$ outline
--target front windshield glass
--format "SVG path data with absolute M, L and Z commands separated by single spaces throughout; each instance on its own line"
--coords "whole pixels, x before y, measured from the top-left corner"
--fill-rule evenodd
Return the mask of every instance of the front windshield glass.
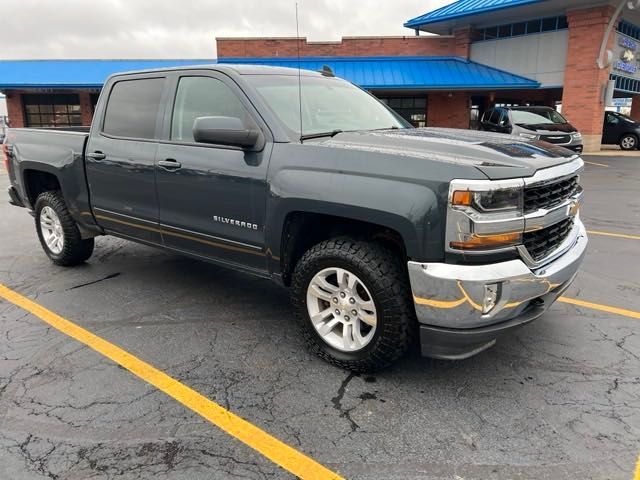
M 630 123 L 635 123 L 635 120 L 628 116 L 617 112 L 614 112 L 614 116 L 615 115 L 624 120 Z
M 548 124 L 552 123 L 559 124 L 566 124 L 567 122 L 561 114 L 552 109 L 544 109 L 536 108 L 538 109 L 531 108 L 533 109 L 524 109 L 512 110 L 512 117 L 515 124 Z
M 302 132 L 300 132 L 300 110 L 298 76 L 276 75 L 248 75 L 244 77 L 251 83 L 273 111 L 294 135 L 311 135 L 339 130 L 344 131 L 385 129 L 394 128 L 410 128 L 411 126 L 398 115 L 369 94 L 342 79 L 331 77 L 323 77 L 301 76 L 302 113 Z

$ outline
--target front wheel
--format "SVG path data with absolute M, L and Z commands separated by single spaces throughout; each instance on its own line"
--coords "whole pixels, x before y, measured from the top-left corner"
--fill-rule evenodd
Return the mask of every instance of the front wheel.
M 357 372 L 374 371 L 389 365 L 403 355 L 409 347 L 416 324 L 406 272 L 398 258 L 394 254 L 377 244 L 346 239 L 333 239 L 318 244 L 305 253 L 296 266 L 292 280 L 292 301 L 306 341 L 312 351 L 322 358 L 340 367 Z
M 638 146 L 638 140 L 636 136 L 632 134 L 625 134 L 620 140 L 620 147 L 624 150 L 632 150 L 637 148 Z
M 94 248 L 94 238 L 82 239 L 76 223 L 70 214 L 61 193 L 57 191 L 48 191 L 39 195 L 35 203 L 35 220 L 37 233 L 43 249 L 54 264 L 62 266 L 73 266 L 84 262 L 91 256 Z

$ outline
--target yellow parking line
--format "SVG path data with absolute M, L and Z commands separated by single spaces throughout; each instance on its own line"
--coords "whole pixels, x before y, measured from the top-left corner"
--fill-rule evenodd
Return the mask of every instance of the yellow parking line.
M 598 166 L 603 167 L 609 168 L 611 166 L 604 164 L 595 162 L 583 160 L 584 162 L 584 163 Z
M 59 331 L 80 342 L 115 362 L 143 380 L 154 386 L 243 443 L 257 451 L 276 464 L 302 479 L 337 480 L 343 478 L 314 460 L 267 433 L 251 423 L 236 415 L 182 383 L 115 345 L 49 310 L 1 284 L 0 285 L 0 297 L 36 316 Z
M 635 473 L 633 479 L 634 480 L 640 480 L 640 454 L 639 456 L 636 464 Z
M 587 233 L 594 235 L 598 235 L 614 237 L 621 238 L 637 240 L 640 240 L 640 235 L 636 235 L 624 234 L 592 230 L 587 230 Z
M 557 301 L 578 306 L 592 309 L 606 312 L 629 317 L 631 318 L 640 319 L 640 312 L 624 309 L 616 307 L 593 303 L 577 299 L 566 297 L 560 297 Z

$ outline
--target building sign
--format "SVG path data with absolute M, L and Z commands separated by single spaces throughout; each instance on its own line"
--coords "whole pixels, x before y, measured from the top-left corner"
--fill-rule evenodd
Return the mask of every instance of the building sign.
M 614 58 L 612 68 L 615 71 L 626 76 L 633 77 L 640 77 L 640 45 L 638 41 L 625 35 L 618 33 L 617 40 L 614 50 Z

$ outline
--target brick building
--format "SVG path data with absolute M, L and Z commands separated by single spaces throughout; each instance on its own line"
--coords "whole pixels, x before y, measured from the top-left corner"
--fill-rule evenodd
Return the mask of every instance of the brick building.
M 417 126 L 475 127 L 479 114 L 493 105 L 546 105 L 558 108 L 582 132 L 586 151 L 600 149 L 604 112 L 612 97 L 634 98 L 640 94 L 640 0 L 460 0 L 449 5 L 407 21 L 405 25 L 413 34 L 402 37 L 346 37 L 336 42 L 310 42 L 303 38 L 217 38 L 218 62 L 293 66 L 317 70 L 327 64 L 337 74 L 369 90 Z M 0 88 L 6 95 L 10 121 L 13 126 L 42 126 L 85 125 L 89 123 L 100 87 L 109 73 L 158 66 L 191 63 L 209 63 L 213 60 L 103 61 L 0 61 Z M 632 102 L 631 115 L 640 121 L 640 100 Z

